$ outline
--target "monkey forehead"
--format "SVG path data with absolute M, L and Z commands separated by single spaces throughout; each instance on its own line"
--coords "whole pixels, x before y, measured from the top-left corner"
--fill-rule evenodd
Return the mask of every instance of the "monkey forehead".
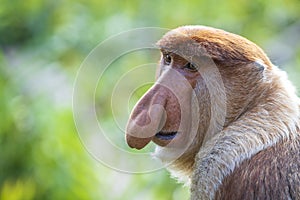
M 254 43 L 243 37 L 232 33 L 227 32 L 223 30 L 210 27 L 202 26 L 183 26 L 172 30 L 166 33 L 157 43 L 158 47 L 167 51 L 172 52 L 184 57 L 201 56 L 207 56 L 211 58 L 215 61 L 223 65 L 230 65 L 245 64 L 253 62 L 257 60 L 262 60 L 266 65 L 271 66 L 271 62 L 262 49 Z

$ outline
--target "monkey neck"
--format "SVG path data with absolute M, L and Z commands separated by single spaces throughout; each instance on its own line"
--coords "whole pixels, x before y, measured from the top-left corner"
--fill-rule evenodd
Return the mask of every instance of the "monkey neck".
M 281 141 L 292 140 L 299 136 L 299 100 L 292 89 L 293 87 L 287 79 L 283 76 L 279 70 L 275 69 L 272 73 L 272 80 L 268 83 L 269 91 L 265 91 L 264 96 L 257 100 L 257 104 L 246 112 L 235 121 L 230 124 L 219 133 L 203 144 L 195 158 L 195 162 L 191 186 L 192 199 L 213 199 L 215 193 L 225 177 L 227 176 L 243 161 L 250 158 L 257 153 Z M 262 87 L 266 88 L 266 85 Z

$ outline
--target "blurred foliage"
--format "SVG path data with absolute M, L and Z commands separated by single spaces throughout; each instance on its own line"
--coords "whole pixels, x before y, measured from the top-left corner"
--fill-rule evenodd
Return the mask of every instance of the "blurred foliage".
M 253 1 L 243 0 L 238 1 L 234 0 L 222 1 L 215 0 L 167 1 L 127 0 L 123 1 L 95 0 L 60 0 L 56 1 L 48 0 L 0 0 L 0 120 L 0 199 L 6 200 L 33 199 L 188 199 L 188 189 L 172 180 L 165 170 L 151 174 L 137 175 L 120 174 L 99 164 L 88 155 L 77 136 L 72 114 L 71 99 L 68 95 L 72 92 L 72 85 L 78 68 L 85 57 L 97 44 L 112 35 L 133 28 L 149 26 L 168 28 L 189 24 L 201 24 L 221 28 L 247 37 L 265 48 L 271 55 L 274 49 L 268 48 L 269 43 L 280 39 L 289 51 L 280 51 L 280 56 L 272 58 L 275 63 L 288 52 L 289 60 L 281 63 L 287 70 L 294 82 L 300 87 L 299 77 L 300 71 L 300 49 L 299 32 L 282 38 L 278 37 L 289 27 L 300 27 L 300 0 L 257 0 Z M 105 109 L 101 116 L 110 120 L 109 102 L 103 101 L 96 105 Z M 121 68 L 116 67 L 104 81 L 108 84 L 113 84 L 113 76 L 117 73 L 121 73 Z M 136 91 L 132 98 L 136 101 L 148 86 Z M 293 40 L 290 44 L 285 43 L 287 39 Z M 127 63 L 128 67 L 134 63 Z M 122 181 L 116 183 L 117 179 Z
M 69 110 L 60 109 L 56 108 L 44 98 L 37 100 L 30 97 L 17 85 L 11 80 L 3 67 L 3 62 L 2 60 L 0 71 L 1 109 L 0 116 L 1 120 L 0 127 L 0 144 L 1 150 L 0 173 L 0 182 L 1 186 L 0 195 L 1 199 L 9 200 L 16 199 L 100 199 L 100 193 L 97 193 L 97 186 L 92 183 L 98 181 L 91 172 L 91 162 L 86 155 L 75 133 L 75 129 L 73 125 L 72 114 Z

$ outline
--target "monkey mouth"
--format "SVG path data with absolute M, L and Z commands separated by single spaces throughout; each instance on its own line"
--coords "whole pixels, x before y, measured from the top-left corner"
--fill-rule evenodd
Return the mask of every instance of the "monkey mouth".
M 153 136 L 152 141 L 158 145 L 163 147 L 166 146 L 177 136 L 178 132 L 176 131 L 167 132 L 165 131 L 161 131 L 157 133 L 156 133 L 154 137 Z
M 177 131 L 169 132 L 165 132 L 161 131 L 159 132 L 154 136 L 157 138 L 161 140 L 170 140 L 174 139 L 177 134 Z

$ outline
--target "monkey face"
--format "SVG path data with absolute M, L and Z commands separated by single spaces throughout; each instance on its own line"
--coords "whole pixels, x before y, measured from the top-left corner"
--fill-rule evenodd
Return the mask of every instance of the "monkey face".
M 138 149 L 142 148 L 152 140 L 152 141 L 161 146 L 169 145 L 173 147 L 181 147 L 188 142 L 186 137 L 191 128 L 192 122 L 191 118 L 192 108 L 191 103 L 195 86 L 200 77 L 200 74 L 195 66 L 176 54 L 162 50 L 162 54 L 158 70 L 157 81 L 141 99 L 134 108 L 127 126 L 127 141 L 130 146 Z
M 200 130 L 203 134 L 208 129 L 210 121 L 211 111 L 210 95 L 202 74 L 202 72 L 206 74 L 212 68 L 208 66 L 214 64 L 208 56 L 202 46 L 199 45 L 197 41 L 192 38 L 181 33 L 171 31 L 164 36 L 157 44 L 161 50 L 161 58 L 157 69 L 156 82 L 139 101 L 134 108 L 129 119 L 126 130 L 126 139 L 129 146 L 140 150 L 152 141 L 163 148 L 180 149 L 180 153 L 174 157 L 176 157 L 185 152 L 189 147 L 193 148 L 200 145 L 203 141 L 204 135 L 199 133 Z
M 200 118 L 199 111 L 198 94 L 196 94 L 195 89 L 199 85 L 203 84 L 203 80 L 197 66 L 192 63 L 191 59 L 188 60 L 179 55 L 174 52 L 177 48 L 171 51 L 161 48 L 161 59 L 158 67 L 156 81 L 152 88 L 142 97 L 133 110 L 127 126 L 126 135 L 127 142 L 130 147 L 140 149 L 147 145 L 151 140 L 158 145 L 164 147 L 179 148 L 183 149 L 188 147 L 191 143 L 196 135 Z M 199 94 L 199 87 L 197 91 Z M 180 54 L 184 55 L 185 52 Z

